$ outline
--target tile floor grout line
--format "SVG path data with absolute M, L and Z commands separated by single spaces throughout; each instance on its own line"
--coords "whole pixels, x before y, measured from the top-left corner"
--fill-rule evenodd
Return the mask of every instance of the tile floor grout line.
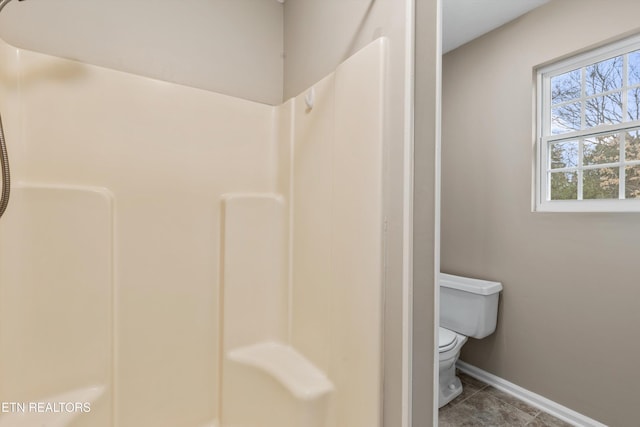
M 489 394 L 504 403 L 511 407 L 512 407 L 528 415 L 530 415 L 536 418 L 543 412 L 539 409 L 532 406 L 529 406 L 536 411 L 535 414 L 531 414 L 527 412 L 507 401 L 489 392 Z
M 455 406 L 461 403 L 466 401 L 473 396 L 474 396 L 486 388 L 486 386 L 475 391 L 468 396 L 461 400 L 452 406 Z
M 528 405 L 524 401 L 525 407 L 521 408 L 509 401 L 504 399 L 500 394 L 494 394 L 493 390 L 500 392 L 500 390 L 496 389 L 488 384 L 476 379 L 473 381 L 467 381 L 461 376 L 463 386 L 474 389 L 474 391 L 463 399 L 450 405 L 445 406 L 441 409 L 448 409 L 448 412 L 459 410 L 464 410 L 464 406 L 460 406 L 474 397 L 482 399 L 494 399 L 493 402 L 497 402 L 509 410 L 509 413 L 518 414 L 518 416 L 525 424 L 518 424 L 525 427 L 536 425 L 549 425 L 545 422 L 544 417 L 547 413 L 538 408 Z
M 527 416 L 532 418 L 526 422 L 525 426 L 530 423 L 537 417 L 538 413 L 534 415 L 530 414 L 525 411 L 498 397 L 494 395 L 489 392 L 486 393 L 491 397 L 492 397 L 506 405 L 514 410 Z

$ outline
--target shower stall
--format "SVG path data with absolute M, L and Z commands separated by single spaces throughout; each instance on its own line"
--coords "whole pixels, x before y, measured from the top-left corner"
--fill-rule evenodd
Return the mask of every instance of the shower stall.
M 403 134 L 404 110 L 397 89 L 404 86 L 398 60 L 406 54 L 397 46 L 407 28 L 401 26 L 370 38 L 306 88 L 274 105 L 11 46 L 0 40 L 0 103 L 12 165 L 11 200 L 0 224 L 0 427 L 372 427 L 384 424 L 384 386 L 401 380 L 400 376 L 384 379 L 397 355 L 388 349 L 384 334 L 400 334 L 388 313 L 396 309 L 384 296 L 401 290 L 401 280 L 392 288 L 388 282 L 401 277 L 394 220 L 402 217 L 401 196 L 392 186 L 403 177 L 389 178 L 402 162 L 402 142 L 394 149 L 393 141 Z M 365 2 L 364 20 L 375 2 Z

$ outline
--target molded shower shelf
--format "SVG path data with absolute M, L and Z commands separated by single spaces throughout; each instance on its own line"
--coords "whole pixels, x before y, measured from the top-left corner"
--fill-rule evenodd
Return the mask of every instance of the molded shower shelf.
M 241 364 L 247 365 L 263 371 L 276 379 L 298 399 L 308 401 L 318 398 L 332 391 L 334 387 L 325 374 L 303 356 L 290 346 L 274 342 L 265 342 L 232 350 L 228 354 L 229 359 Z

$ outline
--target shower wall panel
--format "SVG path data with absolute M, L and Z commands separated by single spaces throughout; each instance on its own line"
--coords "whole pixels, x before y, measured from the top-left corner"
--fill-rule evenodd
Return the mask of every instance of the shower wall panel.
M 371 427 L 380 425 L 382 370 L 382 294 L 384 223 L 382 197 L 386 39 L 378 39 L 338 67 L 335 72 L 278 108 L 66 60 L 0 46 L 8 54 L 0 80 L 10 96 L 1 103 L 10 112 L 7 125 L 11 153 L 17 153 L 15 182 L 37 183 L 53 207 L 21 206 L 19 189 L 8 219 L 55 213 L 55 221 L 34 227 L 24 219 L 0 237 L 3 261 L 20 266 L 28 256 L 5 255 L 24 233 L 31 244 L 51 232 L 85 257 L 82 240 L 105 228 L 99 224 L 83 230 L 81 218 L 111 218 L 110 245 L 94 242 L 106 253 L 97 258 L 111 266 L 109 272 L 82 280 L 93 285 L 112 280 L 100 289 L 112 296 L 98 297 L 85 307 L 87 319 L 68 314 L 88 327 L 101 320 L 103 329 L 95 328 L 96 345 L 86 354 L 91 363 L 109 366 L 103 379 L 80 370 L 65 390 L 104 384 L 103 399 L 113 399 L 100 421 L 114 427 L 197 427 L 216 424 L 224 414 L 245 419 L 233 427 Z M 56 194 L 55 188 L 104 188 L 111 207 L 97 213 Z M 39 399 L 36 385 L 16 379 L 2 384 L 3 399 Z M 269 422 L 245 416 L 251 399 L 262 403 Z M 18 300 L 16 311 L 28 304 L 14 297 L 2 301 L 0 317 L 21 318 L 8 305 Z M 0 279 L 0 292 L 20 288 L 8 269 Z M 47 295 L 41 280 L 29 279 L 28 291 Z M 0 348 L 0 371 L 9 367 L 3 364 L 13 352 Z M 105 309 L 111 317 L 106 327 L 101 319 Z M 50 370 L 68 362 L 50 360 Z M 65 343 L 55 339 L 47 344 L 54 347 Z
M 331 400 L 327 427 L 367 427 L 380 425 L 381 390 L 382 284 L 383 261 L 382 250 L 384 221 L 382 211 L 382 182 L 386 39 L 378 39 L 339 66 L 334 73 L 313 86 L 313 108 L 309 108 L 306 100 L 311 98 L 311 88 L 295 98 L 295 135 L 293 143 L 292 243 L 292 345 L 326 373 L 336 388 Z
M 9 415 L 4 405 L 0 422 L 1 427 L 68 425 L 77 418 L 73 426 L 108 427 L 112 425 L 112 377 L 113 346 L 112 333 L 113 260 L 112 196 L 101 188 L 46 186 L 13 186 L 11 205 L 0 225 L 0 402 L 18 402 L 26 405 L 22 410 Z M 54 413 L 30 407 L 31 402 L 86 402 L 90 405 L 80 410 L 67 411 L 59 406 Z
M 224 349 L 230 350 L 264 341 L 286 342 L 288 329 L 288 299 L 285 257 L 286 258 L 284 201 L 280 195 L 265 193 L 261 194 L 242 194 L 226 195 L 223 199 L 223 222 L 222 265 L 223 271 L 222 310 L 224 314 L 224 321 L 222 325 L 222 345 Z
M 2 81 L 16 93 L 14 104 L 2 103 L 6 112 L 10 154 L 17 160 L 14 181 L 108 188 L 113 196 L 114 211 L 115 355 L 115 425 L 119 427 L 199 427 L 217 418 L 218 386 L 218 298 L 220 230 L 219 204 L 223 193 L 273 191 L 275 180 L 273 107 L 204 91 L 25 51 L 13 49 L 10 60 L 18 65 L 2 74 Z M 74 216 L 59 219 L 66 228 L 74 225 Z M 50 291 L 34 286 L 33 293 Z M 12 202 L 7 212 L 20 208 Z M 49 247 L 54 254 L 57 248 L 52 241 Z M 93 320 L 78 318 L 79 324 Z M 16 244 L 13 237 L 7 245 Z
M 292 218 L 292 299 L 292 343 L 318 367 L 328 373 L 330 362 L 330 343 L 331 337 L 329 329 L 332 289 L 332 266 L 331 262 L 332 246 L 333 177 L 335 72 L 313 86 L 315 97 L 313 110 L 306 106 L 304 93 L 295 98 L 294 120 L 295 128 L 292 151 L 293 155 L 292 173 L 293 193 L 291 198 L 293 207 Z

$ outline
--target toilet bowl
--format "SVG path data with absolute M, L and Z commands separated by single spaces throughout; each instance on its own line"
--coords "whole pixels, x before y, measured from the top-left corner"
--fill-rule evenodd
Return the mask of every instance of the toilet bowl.
M 440 296 L 439 361 L 439 395 L 438 406 L 442 407 L 462 393 L 462 384 L 460 380 L 455 374 L 455 364 L 459 357 L 461 349 L 469 337 L 480 339 L 489 335 L 495 331 L 497 320 L 499 294 L 502 289 L 501 283 L 450 275 L 441 273 L 439 278 Z
M 441 326 L 439 329 L 439 407 L 443 406 L 448 403 L 462 393 L 462 385 L 460 380 L 455 374 L 456 369 L 455 364 L 458 359 L 461 348 L 467 340 L 466 336 L 458 334 Z

